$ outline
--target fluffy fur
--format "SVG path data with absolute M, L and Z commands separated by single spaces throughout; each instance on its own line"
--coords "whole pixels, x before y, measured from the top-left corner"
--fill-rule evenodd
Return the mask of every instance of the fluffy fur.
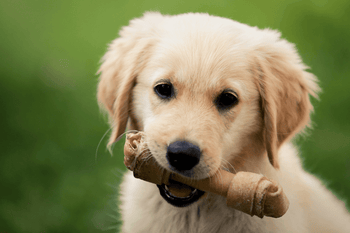
M 126 233 L 136 233 L 140 232 L 155 233 L 274 232 L 350 232 L 350 218 L 343 204 L 314 177 L 303 170 L 297 152 L 289 141 L 294 136 L 308 126 L 312 109 L 309 96 L 317 97 L 318 86 L 315 77 L 306 71 L 307 67 L 302 62 L 293 45 L 280 37 L 280 33 L 267 29 L 262 30 L 227 19 L 206 14 L 185 14 L 174 16 L 164 16 L 158 13 L 147 13 L 142 17 L 134 20 L 120 31 L 120 37 L 113 41 L 104 57 L 100 70 L 101 75 L 98 90 L 98 101 L 109 113 L 113 131 L 109 143 L 113 143 L 126 129 L 141 130 L 147 134 L 147 143 L 153 155 L 162 167 L 168 168 L 166 157 L 167 146 L 176 140 L 181 139 L 195 142 L 203 152 L 200 162 L 194 169 L 193 178 L 200 179 L 213 175 L 219 167 L 225 167 L 233 172 L 248 171 L 262 174 L 279 182 L 290 200 L 290 208 L 284 216 L 277 219 L 252 217 L 228 207 L 224 198 L 208 193 L 197 202 L 188 207 L 178 208 L 169 204 L 160 196 L 156 185 L 135 179 L 130 171 L 125 174 L 121 187 L 121 213 L 123 222 L 122 231 Z M 228 87 L 238 94 L 239 104 L 228 111 L 218 111 L 213 100 Z M 169 80 L 175 88 L 176 97 L 168 101 L 161 100 L 153 90 L 156 82 L 163 79 Z

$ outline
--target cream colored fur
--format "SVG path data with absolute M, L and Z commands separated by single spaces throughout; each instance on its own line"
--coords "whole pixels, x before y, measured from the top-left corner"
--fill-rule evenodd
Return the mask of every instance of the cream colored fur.
M 123 222 L 122 233 L 155 233 L 276 232 L 350 232 L 350 217 L 343 204 L 314 177 L 303 170 L 297 152 L 289 140 L 309 125 L 309 116 L 313 109 L 308 96 L 317 97 L 318 86 L 315 77 L 307 71 L 293 45 L 281 38 L 279 33 L 270 29 L 261 30 L 228 19 L 201 14 L 192 13 L 174 16 L 164 16 L 158 13 L 147 13 L 142 17 L 131 21 L 129 26 L 123 28 L 120 33 L 120 37 L 112 42 L 100 68 L 101 75 L 98 90 L 98 101 L 109 113 L 113 130 L 110 140 L 111 145 L 125 130 L 128 123 L 128 129 L 143 130 L 147 136 L 147 143 L 153 155 L 162 167 L 167 168 L 166 152 L 168 144 L 180 139 L 195 142 L 203 152 L 200 162 L 194 169 L 194 178 L 199 179 L 213 175 L 220 166 L 229 169 L 233 172 L 246 171 L 260 173 L 280 183 L 290 201 L 290 208 L 284 216 L 277 219 L 252 217 L 228 207 L 224 198 L 208 193 L 195 203 L 187 207 L 179 208 L 171 206 L 160 195 L 156 185 L 135 179 L 130 171 L 126 173 L 121 186 L 120 209 Z M 232 89 L 238 94 L 239 104 L 226 112 L 218 111 L 213 100 L 226 88 Z M 167 79 L 173 84 L 177 97 L 167 101 L 161 100 L 153 90 L 155 83 L 162 79 Z

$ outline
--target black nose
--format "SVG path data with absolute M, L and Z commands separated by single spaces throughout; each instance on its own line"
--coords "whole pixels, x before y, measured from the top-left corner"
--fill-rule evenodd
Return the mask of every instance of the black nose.
M 172 143 L 168 146 L 167 151 L 166 157 L 170 165 L 176 169 L 180 171 L 189 170 L 199 163 L 201 153 L 199 147 L 193 144 L 186 141 L 177 141 Z

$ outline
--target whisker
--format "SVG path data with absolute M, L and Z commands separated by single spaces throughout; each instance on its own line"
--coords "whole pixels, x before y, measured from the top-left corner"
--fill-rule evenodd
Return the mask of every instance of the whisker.
M 116 170 L 112 170 L 113 175 L 119 179 L 121 179 L 124 174 L 124 171 L 118 168 L 114 169 Z
M 229 165 L 232 169 L 235 175 L 237 172 L 233 165 L 225 159 L 223 157 L 222 160 L 224 163 Z M 225 170 L 231 171 L 230 170 L 230 169 L 223 165 L 222 165 L 224 169 Z
M 126 131 L 119 136 L 118 137 L 112 144 L 108 145 L 108 149 L 111 155 L 113 155 L 113 149 L 116 143 L 125 135 L 129 133 L 136 133 L 140 131 L 137 130 L 128 130 Z
M 223 178 L 221 173 L 217 173 L 214 175 L 219 177 L 218 178 L 221 182 L 220 181 L 221 185 L 222 187 L 223 185 L 222 180 L 223 182 Z
M 121 139 L 121 137 L 129 133 L 137 133 L 140 131 L 138 130 L 128 130 L 126 131 L 119 136 L 115 141 L 114 143 L 113 141 L 113 144 L 117 142 Z
M 112 130 L 112 128 L 109 128 L 104 134 L 98 144 L 96 149 L 95 156 L 95 163 L 97 160 L 97 155 L 99 147 L 105 137 L 110 130 Z

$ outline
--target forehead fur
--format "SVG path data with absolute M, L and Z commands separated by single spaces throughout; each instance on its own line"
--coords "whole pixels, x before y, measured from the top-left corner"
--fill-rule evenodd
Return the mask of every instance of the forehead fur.
M 225 88 L 232 87 L 227 80 L 234 80 L 240 82 L 241 87 L 251 78 L 252 54 L 254 50 L 251 45 L 255 42 L 247 40 L 246 34 L 251 34 L 256 29 L 231 20 L 213 16 L 208 17 L 208 14 L 185 14 L 179 16 L 165 17 L 161 23 L 157 26 L 157 40 L 149 66 L 153 71 L 157 70 L 157 74 L 152 74 L 152 81 L 158 78 L 176 79 L 176 81 L 187 86 L 196 86 L 196 89 L 204 91 L 211 89 Z

